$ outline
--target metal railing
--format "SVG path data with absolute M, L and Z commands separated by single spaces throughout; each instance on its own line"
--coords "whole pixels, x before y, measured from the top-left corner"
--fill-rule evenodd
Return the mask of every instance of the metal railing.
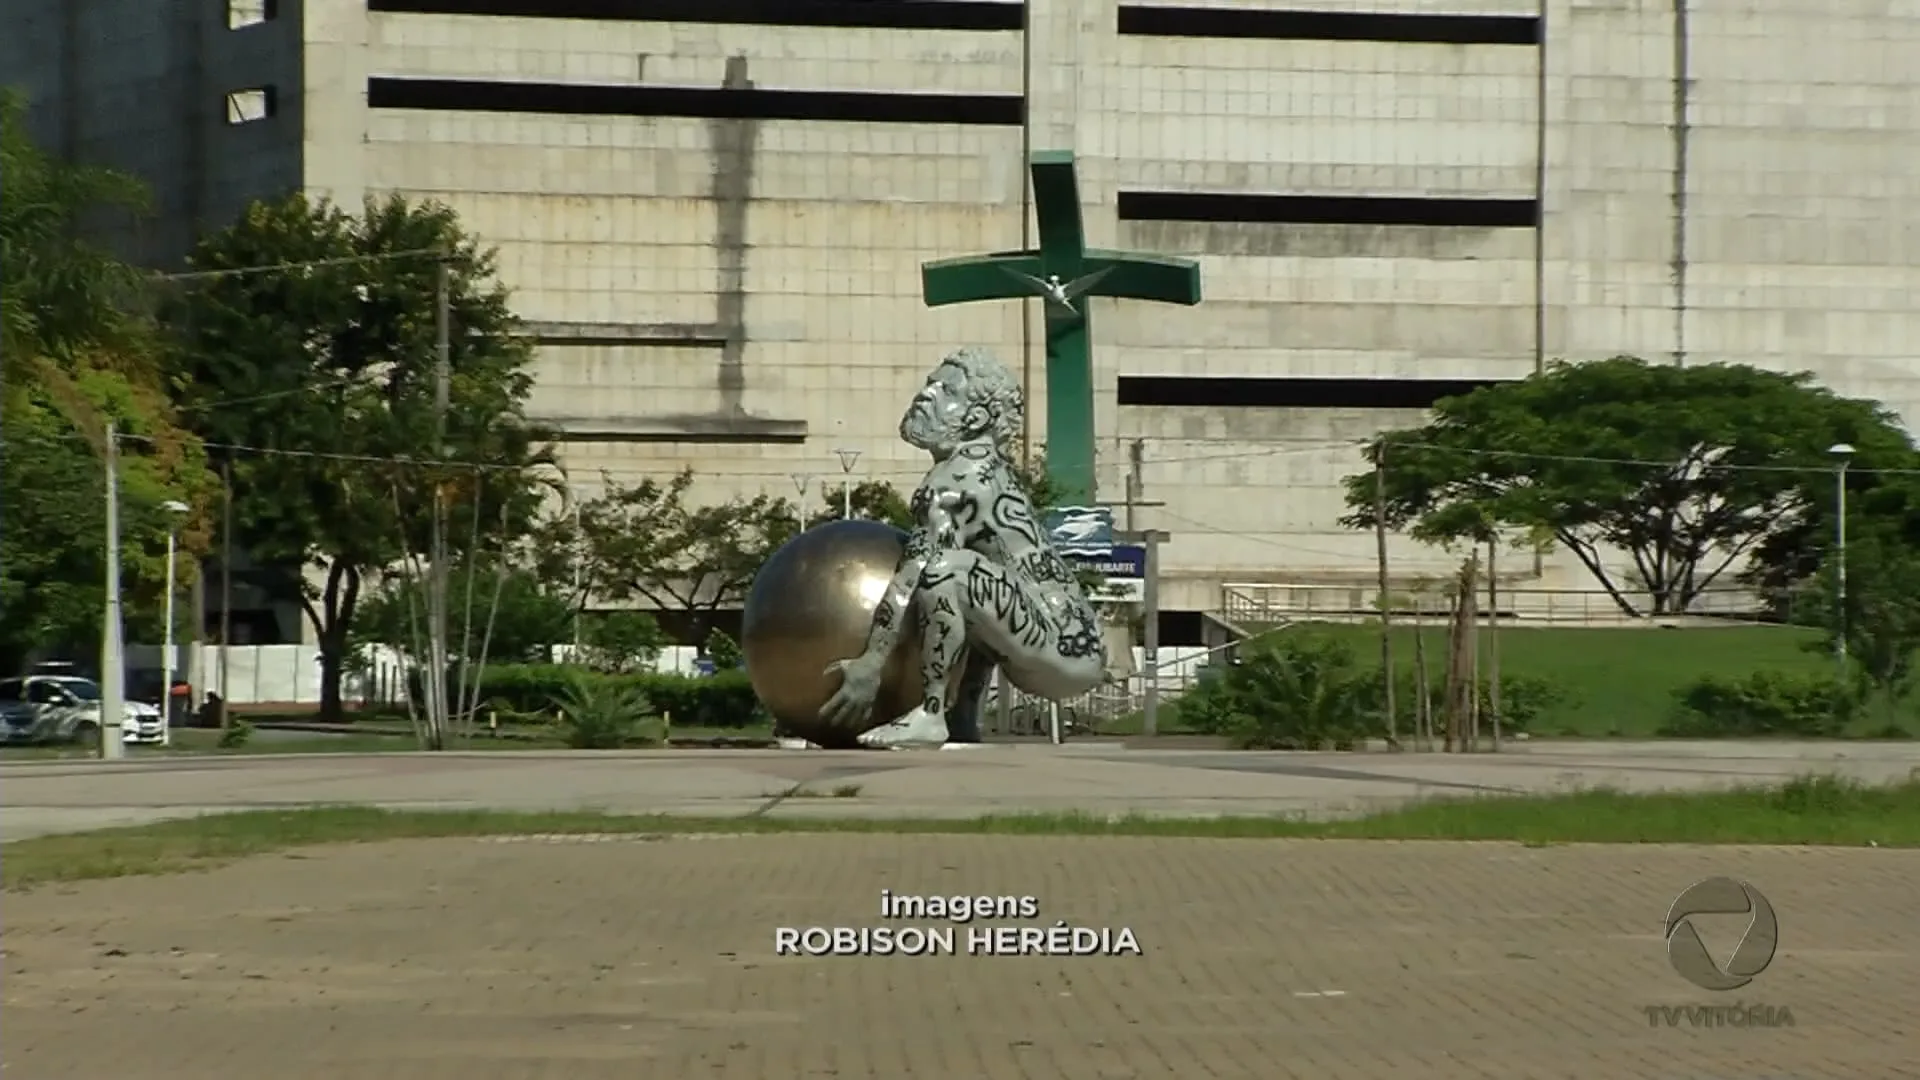
M 1502 585 L 1498 591 L 1498 620 L 1525 624 L 1599 626 L 1639 626 L 1648 625 L 1707 626 L 1738 622 L 1776 622 L 1759 592 L 1742 589 L 1713 590 L 1696 596 L 1685 612 L 1635 616 L 1626 612 L 1602 589 L 1563 589 Z M 1376 586 L 1314 583 L 1228 583 L 1222 587 L 1222 611 L 1228 622 L 1247 627 L 1298 621 L 1355 622 L 1379 618 L 1379 591 Z M 1420 592 L 1412 588 L 1390 590 L 1389 613 L 1396 617 L 1445 617 L 1451 602 L 1437 585 Z M 1651 598 L 1644 592 L 1628 592 L 1625 597 L 1643 613 L 1652 610 Z
M 1249 639 L 1240 639 L 1202 651 L 1159 662 L 1151 673 L 1147 668 L 1108 682 L 1087 693 L 1060 703 L 1063 726 L 1068 734 L 1098 734 L 1119 720 L 1144 710 L 1148 684 L 1153 674 L 1157 674 L 1157 690 L 1161 703 L 1169 702 L 1197 685 L 1208 668 Z M 988 729 L 997 733 L 1040 736 L 1049 734 L 1051 702 L 1013 688 L 1012 693 L 1013 726 L 1011 732 L 1000 732 L 996 692 L 990 692 L 985 715 Z M 1285 628 L 1270 625 L 1252 636 L 1259 637 Z

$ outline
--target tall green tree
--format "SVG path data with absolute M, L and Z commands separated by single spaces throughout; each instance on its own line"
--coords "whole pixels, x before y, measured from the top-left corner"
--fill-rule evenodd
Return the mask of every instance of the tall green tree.
M 912 529 L 914 523 L 908 498 L 894 484 L 878 480 L 866 480 L 852 486 L 851 497 L 853 516 L 860 519 L 886 522 L 904 530 Z M 1053 490 L 1043 457 L 1036 457 L 1030 465 L 1024 466 L 1015 463 L 1013 469 L 1018 480 L 1028 491 L 1036 510 L 1044 512 L 1059 501 Z M 817 506 L 804 520 L 807 527 L 843 517 L 848 499 L 840 488 L 828 483 L 822 486 Z
M 1804 512 L 1775 530 L 1756 548 L 1755 558 L 1743 577 L 1770 595 L 1789 596 L 1804 592 L 1800 587 L 1819 574 L 1831 574 L 1840 530 L 1836 528 L 1841 503 L 1839 487 L 1844 485 L 1849 546 L 1877 544 L 1889 552 L 1904 548 L 1920 552 L 1920 452 L 1876 453 L 1870 459 L 1853 461 L 1843 475 L 1836 470 L 1799 476 Z
M 449 656 L 452 661 L 503 663 L 550 663 L 552 647 L 573 641 L 577 608 L 568 591 L 542 580 L 533 570 L 500 558 L 495 552 L 463 553 L 459 564 L 449 568 Z M 411 655 L 421 655 L 426 632 L 427 602 L 425 583 L 418 573 L 391 574 L 362 596 L 355 612 L 352 642 L 385 645 Z
M 177 426 L 158 359 L 146 291 L 152 280 L 88 239 L 88 221 L 115 223 L 146 209 L 146 193 L 137 180 L 122 173 L 61 161 L 36 144 L 26 126 L 25 100 L 13 91 L 0 91 L 0 325 L 0 612 L 0 670 L 12 670 L 33 651 L 91 654 L 98 642 L 105 603 L 105 502 L 103 450 L 108 422 L 125 438 L 120 443 L 121 580 L 130 636 L 157 637 L 167 534 L 180 528 L 183 552 L 205 546 L 204 514 L 175 522 L 160 506 L 173 499 L 202 506 L 210 488 L 199 444 Z M 190 560 L 182 559 L 182 583 L 191 573 Z
M 118 221 L 146 212 L 149 193 L 137 179 L 122 172 L 61 161 L 35 142 L 27 126 L 25 98 L 15 90 L 0 89 L 0 169 L 5 175 L 5 198 L 0 200 L 0 255 L 6 270 L 0 281 L 0 340 L 9 365 L 43 359 L 68 362 L 88 353 L 107 353 L 123 367 L 136 367 L 145 358 L 149 327 L 142 315 L 148 278 L 90 239 L 82 221 L 90 215 Z
M 777 548 L 805 528 L 841 518 L 845 508 L 843 492 L 829 484 L 811 511 L 787 499 L 765 495 L 742 496 L 702 505 L 689 498 L 695 478 L 690 468 L 664 481 L 651 477 L 626 485 L 609 482 L 602 496 L 582 503 L 577 514 L 558 515 L 545 526 L 538 547 L 546 556 L 541 575 L 552 581 L 577 572 L 595 600 L 639 604 L 675 617 L 682 641 L 703 648 L 710 639 L 718 611 L 740 607 L 760 567 Z M 910 530 L 913 524 L 910 508 L 899 490 L 886 482 L 869 480 L 852 488 L 853 515 Z M 1043 460 L 1036 458 L 1029 468 L 1015 470 L 1042 511 L 1053 503 Z
M 322 714 L 335 717 L 342 711 L 341 678 L 361 590 L 369 574 L 426 554 L 437 507 L 450 553 L 525 531 L 540 502 L 532 468 L 547 461 L 542 434 L 525 421 L 530 349 L 495 274 L 494 256 L 464 231 L 451 208 L 399 198 L 369 199 L 358 213 L 299 195 L 251 206 L 234 225 L 204 238 L 190 257 L 198 277 L 183 284 L 166 311 L 175 333 L 170 366 L 202 436 L 229 449 L 235 493 L 236 539 L 257 561 L 300 571 L 304 609 L 322 648 Z M 450 333 L 450 393 L 444 418 L 436 405 L 438 267 L 445 265 Z
M 671 642 L 651 613 L 633 610 L 615 610 L 581 614 L 581 649 L 570 656 L 569 661 L 608 674 L 630 674 L 650 671 L 662 650 Z
M 1785 374 L 1736 365 L 1672 366 L 1622 356 L 1592 363 L 1555 365 L 1540 375 L 1441 401 L 1424 427 L 1382 434 L 1366 448 L 1369 462 L 1383 462 L 1387 525 L 1431 542 L 1451 542 L 1485 535 L 1489 527 L 1547 535 L 1573 553 L 1624 612 L 1637 615 L 1684 611 L 1701 593 L 1742 570 L 1768 539 L 1800 525 L 1809 513 L 1809 479 L 1832 475 L 1831 445 L 1851 443 L 1862 467 L 1902 459 L 1910 447 L 1891 414 L 1877 403 L 1840 398 L 1802 374 Z M 1375 477 L 1371 471 L 1347 477 L 1348 528 L 1372 528 L 1375 520 Z
M 882 480 L 865 480 L 853 485 L 850 499 L 854 518 L 886 522 L 905 531 L 914 526 L 909 500 L 899 487 Z M 1036 456 L 1028 466 L 1014 463 L 1013 470 L 1017 479 L 1028 491 L 1036 510 L 1044 511 L 1058 503 L 1047 473 L 1044 457 Z M 805 515 L 804 525 L 808 527 L 842 518 L 848 499 L 842 488 L 828 482 L 822 484 L 816 509 Z
M 641 602 L 657 611 L 679 615 L 690 644 L 702 644 L 709 638 L 717 611 L 739 606 L 765 558 L 800 530 L 799 516 L 789 501 L 765 495 L 745 496 L 703 505 L 688 498 L 695 476 L 690 468 L 664 482 L 650 477 L 630 485 L 610 484 L 600 497 L 581 503 L 576 520 L 564 517 L 551 522 L 545 547 L 550 551 L 567 551 L 580 566 L 592 597 L 617 603 Z
M 1848 660 L 1860 680 L 1874 693 L 1889 723 L 1914 689 L 1915 664 L 1920 661 L 1920 550 L 1883 529 L 1868 530 L 1859 541 L 1850 541 L 1845 556 L 1846 572 L 1845 601 L 1840 602 L 1839 556 L 1829 559 L 1802 591 L 1796 614 L 1822 627 L 1828 637 L 1822 648 L 1836 651 L 1843 642 Z
M 907 500 L 895 486 L 884 481 L 866 480 L 852 486 L 850 497 L 837 488 L 827 484 L 822 491 L 819 503 L 804 523 L 808 527 L 844 517 L 846 505 L 850 500 L 854 518 L 885 522 L 903 530 L 912 528 L 912 513 Z

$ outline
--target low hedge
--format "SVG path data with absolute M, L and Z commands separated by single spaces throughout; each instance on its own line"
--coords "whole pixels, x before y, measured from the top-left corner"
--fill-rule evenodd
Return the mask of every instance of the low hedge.
M 1851 689 L 1831 674 L 1787 673 L 1759 670 L 1743 678 L 1705 677 L 1675 692 L 1675 711 L 1660 731 L 1661 735 L 1692 738 L 1743 738 L 1777 736 L 1804 738 L 1831 738 L 1843 735 L 1856 716 L 1858 703 Z
M 1193 731 L 1230 736 L 1247 748 L 1312 749 L 1328 746 L 1345 748 L 1386 734 L 1383 683 L 1378 666 L 1368 667 L 1347 641 L 1304 631 L 1247 647 L 1236 665 L 1206 669 L 1197 686 L 1180 698 L 1180 721 Z M 1528 733 L 1547 710 L 1568 700 L 1567 690 L 1549 681 L 1521 674 L 1501 674 L 1500 714 L 1503 733 L 1512 735 Z M 1408 731 L 1419 689 L 1415 671 L 1397 671 L 1396 704 L 1401 733 Z M 1479 706 L 1483 730 L 1490 731 L 1493 711 L 1491 679 L 1479 684 Z M 1429 687 L 1435 713 L 1445 713 L 1444 684 Z
M 609 675 L 567 665 L 490 665 L 481 676 L 478 699 L 484 707 L 518 714 L 552 714 L 577 681 L 639 688 L 658 713 L 670 716 L 675 727 L 740 728 L 770 723 L 760 706 L 745 672 L 733 669 L 706 676 L 649 673 L 629 675 Z

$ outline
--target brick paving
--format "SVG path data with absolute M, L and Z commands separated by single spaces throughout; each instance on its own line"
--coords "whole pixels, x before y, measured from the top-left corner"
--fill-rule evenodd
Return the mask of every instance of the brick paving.
M 1920 851 L 1684 848 L 867 835 L 398 843 L 309 850 L 190 875 L 88 883 L 5 897 L 4 1075 L 12 1080 L 382 1080 L 785 1078 L 996 1080 L 1471 1078 L 1478 1080 L 1883 1080 L 1920 1076 Z M 805 958 L 772 956 L 776 926 L 874 926 L 880 889 L 913 894 L 1036 894 L 1043 920 L 1133 929 L 1144 956 Z M 1756 883 L 1779 912 L 1783 947 L 1772 967 L 1744 990 L 1720 996 L 1691 988 L 1666 966 L 1660 932 L 1672 896 L 1696 879 L 1723 873 Z M 1792 1029 L 1649 1027 L 1644 1007 L 1732 1004 L 1790 1007 Z M 1710 944 L 1729 949 L 1738 925 L 1705 931 Z

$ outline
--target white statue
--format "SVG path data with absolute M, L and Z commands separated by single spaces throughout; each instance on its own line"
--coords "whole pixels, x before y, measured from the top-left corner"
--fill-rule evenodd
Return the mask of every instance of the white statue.
M 926 697 L 918 713 L 894 725 L 911 731 L 875 730 L 873 741 L 979 742 L 983 701 L 997 663 L 1014 686 L 1035 696 L 1059 701 L 1084 693 L 1101 683 L 1108 662 L 1100 622 L 1073 571 L 1052 547 L 1007 454 L 1023 420 L 1020 385 L 1005 366 L 986 350 L 967 348 L 950 354 L 932 371 L 904 414 L 899 431 L 904 441 L 931 454 L 933 465 L 912 497 L 914 526 L 888 590 L 878 605 L 864 652 L 831 665 L 841 676 L 840 687 L 821 709 L 822 718 L 849 725 L 872 710 L 885 664 L 900 634 L 902 617 L 916 597 L 923 632 L 922 671 Z

